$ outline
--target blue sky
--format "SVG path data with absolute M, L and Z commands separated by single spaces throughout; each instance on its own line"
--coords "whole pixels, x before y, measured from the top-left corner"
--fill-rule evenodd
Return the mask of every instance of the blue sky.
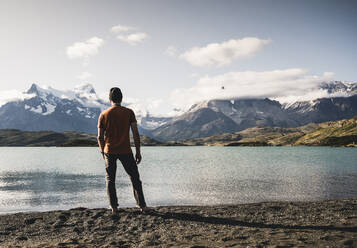
M 10 90 L 25 91 L 33 82 L 61 89 L 70 89 L 82 82 L 92 83 L 99 95 L 106 95 L 107 90 L 113 86 L 121 87 L 128 102 L 133 102 L 140 108 L 149 107 L 151 112 L 168 112 L 174 107 L 186 107 L 194 102 L 214 97 L 226 98 L 243 97 L 298 97 L 311 90 L 319 81 L 330 80 L 357 81 L 357 34 L 356 30 L 357 16 L 357 1 L 183 1 L 179 0 L 163 1 L 62 1 L 30 0 L 26 1 L 2 0 L 0 4 L 0 28 L 2 35 L 0 41 L 0 89 L 3 98 Z M 221 85 L 227 86 L 226 92 L 218 91 Z

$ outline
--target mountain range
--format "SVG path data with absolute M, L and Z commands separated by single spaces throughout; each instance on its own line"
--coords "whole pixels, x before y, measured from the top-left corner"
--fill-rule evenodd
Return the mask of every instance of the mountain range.
M 231 133 L 258 126 L 279 127 L 286 128 L 302 126 L 312 122 L 317 123 L 340 120 L 346 118 L 351 118 L 357 115 L 357 83 L 344 83 L 336 81 L 337 82 L 323 83 L 320 86 L 321 90 L 326 90 L 330 95 L 334 95 L 337 97 L 324 98 L 320 98 L 308 101 L 299 101 L 283 104 L 277 101 L 266 98 L 264 99 L 241 99 L 219 100 L 210 100 L 201 102 L 192 106 L 187 112 L 180 116 L 174 118 L 165 124 L 151 131 L 151 136 L 159 140 L 171 140 L 182 141 L 202 137 L 207 137 L 223 133 Z
M 147 114 L 143 116 L 137 115 L 140 133 L 160 141 L 181 141 L 226 133 L 233 133 L 253 127 L 271 127 L 292 128 L 305 125 L 312 122 L 317 123 L 339 120 L 352 117 L 357 115 L 357 83 L 347 83 L 335 81 L 320 84 L 319 88 L 334 97 L 316 99 L 308 101 L 300 101 L 284 103 L 271 99 L 228 99 L 222 100 L 212 99 L 195 104 L 183 114 L 173 117 L 154 116 Z M 88 133 L 96 133 L 97 119 L 101 111 L 109 107 L 109 103 L 99 98 L 92 85 L 88 84 L 81 85 L 70 91 L 60 91 L 50 87 L 44 88 L 32 83 L 28 91 L 24 93 L 23 99 L 4 103 L 0 108 L 0 129 L 16 129 L 30 131 L 36 131 L 47 130 L 59 132 L 68 131 L 76 131 Z
M 97 122 L 100 112 L 111 106 L 110 103 L 99 98 L 96 93 L 94 87 L 90 84 L 83 84 L 74 88 L 74 90 L 63 91 L 48 87 L 45 88 L 33 83 L 29 89 L 23 93 L 24 96 L 22 100 L 10 101 L 0 106 L 0 129 L 17 129 L 27 131 L 42 131 L 42 130 L 59 132 L 70 131 L 74 131 L 90 133 L 97 133 Z M 139 129 L 142 134 L 147 134 L 147 129 L 155 129 L 161 122 L 165 122 L 170 118 L 145 115 L 147 116 L 137 116 L 138 120 L 140 124 Z

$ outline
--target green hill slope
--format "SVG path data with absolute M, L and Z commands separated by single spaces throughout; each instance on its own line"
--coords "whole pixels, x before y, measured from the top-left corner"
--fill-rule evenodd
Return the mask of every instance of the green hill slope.
M 316 146 L 355 146 L 357 143 L 357 117 L 353 118 L 334 122 L 328 122 L 319 124 L 311 123 L 307 125 L 295 128 L 263 127 L 256 127 L 247 129 L 239 132 L 228 134 L 224 134 L 203 138 L 185 141 L 184 143 L 188 145 L 206 145 L 210 146 L 214 145 L 225 146 L 291 146 L 299 145 Z
M 319 128 L 313 131 L 306 134 L 298 139 L 295 143 L 295 145 L 319 145 L 326 146 L 324 145 L 331 146 L 353 146 L 357 144 L 357 117 L 353 118 L 334 122 L 328 122 L 319 124 Z
M 97 142 L 97 138 L 96 134 L 90 134 L 79 132 L 65 132 L 61 133 L 50 131 L 23 131 L 15 129 L 0 129 L 0 146 L 70 146 L 85 146 L 98 146 Z M 167 145 L 171 145 L 171 143 L 162 143 L 150 138 L 145 136 L 141 136 L 141 144 L 145 146 Z M 131 140 L 132 146 L 134 142 Z

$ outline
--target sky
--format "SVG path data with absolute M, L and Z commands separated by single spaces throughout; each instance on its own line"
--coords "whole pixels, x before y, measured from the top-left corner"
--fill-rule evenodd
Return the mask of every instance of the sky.
M 280 1 L 257 1 L 165 0 L 128 1 L 88 0 L 69 1 L 65 0 L 0 0 L 0 102 L 9 99 L 14 92 L 24 92 L 34 83 L 63 90 L 72 89 L 78 84 L 91 83 L 99 95 L 106 98 L 111 87 L 116 86 L 121 88 L 126 102 L 155 114 L 169 114 L 174 109 L 186 109 L 195 102 L 214 98 L 222 99 L 256 97 L 268 97 L 278 99 L 307 99 L 326 94 L 315 89 L 319 82 L 335 80 L 357 82 L 357 1 L 302 0 Z

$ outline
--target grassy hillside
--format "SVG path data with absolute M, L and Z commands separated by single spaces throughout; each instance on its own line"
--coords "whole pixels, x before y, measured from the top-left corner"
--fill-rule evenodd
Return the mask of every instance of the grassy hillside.
M 298 139 L 295 143 L 297 145 L 311 145 L 344 146 L 352 146 L 357 145 L 357 115 L 355 118 L 349 119 L 333 122 L 328 122 L 319 124 L 319 127 L 313 131 L 306 134 Z
M 92 134 L 88 134 L 77 132 L 67 132 L 59 133 L 51 131 L 23 131 L 15 129 L 4 129 L 0 131 L 0 146 L 60 146 L 74 140 L 96 141 L 96 136 Z
M 94 146 L 98 146 L 97 141 L 97 134 L 90 134 L 79 132 L 65 132 L 61 133 L 50 131 L 23 131 L 15 129 L 0 129 L 0 146 Z M 145 136 L 141 136 L 141 144 L 145 146 L 167 145 L 171 145 L 174 143 L 165 143 L 159 142 L 155 140 Z M 133 146 L 133 142 L 131 138 L 131 142 Z
M 301 137 L 306 133 L 317 128 L 319 126 L 316 124 L 309 124 L 309 125 L 296 128 L 265 127 L 256 127 L 250 128 L 234 133 L 228 134 L 224 134 L 203 138 L 191 140 L 184 142 L 185 144 L 194 145 L 227 145 L 231 146 L 238 145 L 246 146 L 277 145 L 287 145 Z
M 356 146 L 357 142 L 357 117 L 353 118 L 334 122 L 329 122 L 318 124 L 313 123 L 303 126 L 295 128 L 263 127 L 256 127 L 247 129 L 236 133 L 219 135 L 203 138 L 185 141 L 184 143 L 188 145 L 206 145 L 210 146 L 214 145 L 225 146 L 284 146 L 288 145 L 293 146 L 297 145 L 318 146 Z

